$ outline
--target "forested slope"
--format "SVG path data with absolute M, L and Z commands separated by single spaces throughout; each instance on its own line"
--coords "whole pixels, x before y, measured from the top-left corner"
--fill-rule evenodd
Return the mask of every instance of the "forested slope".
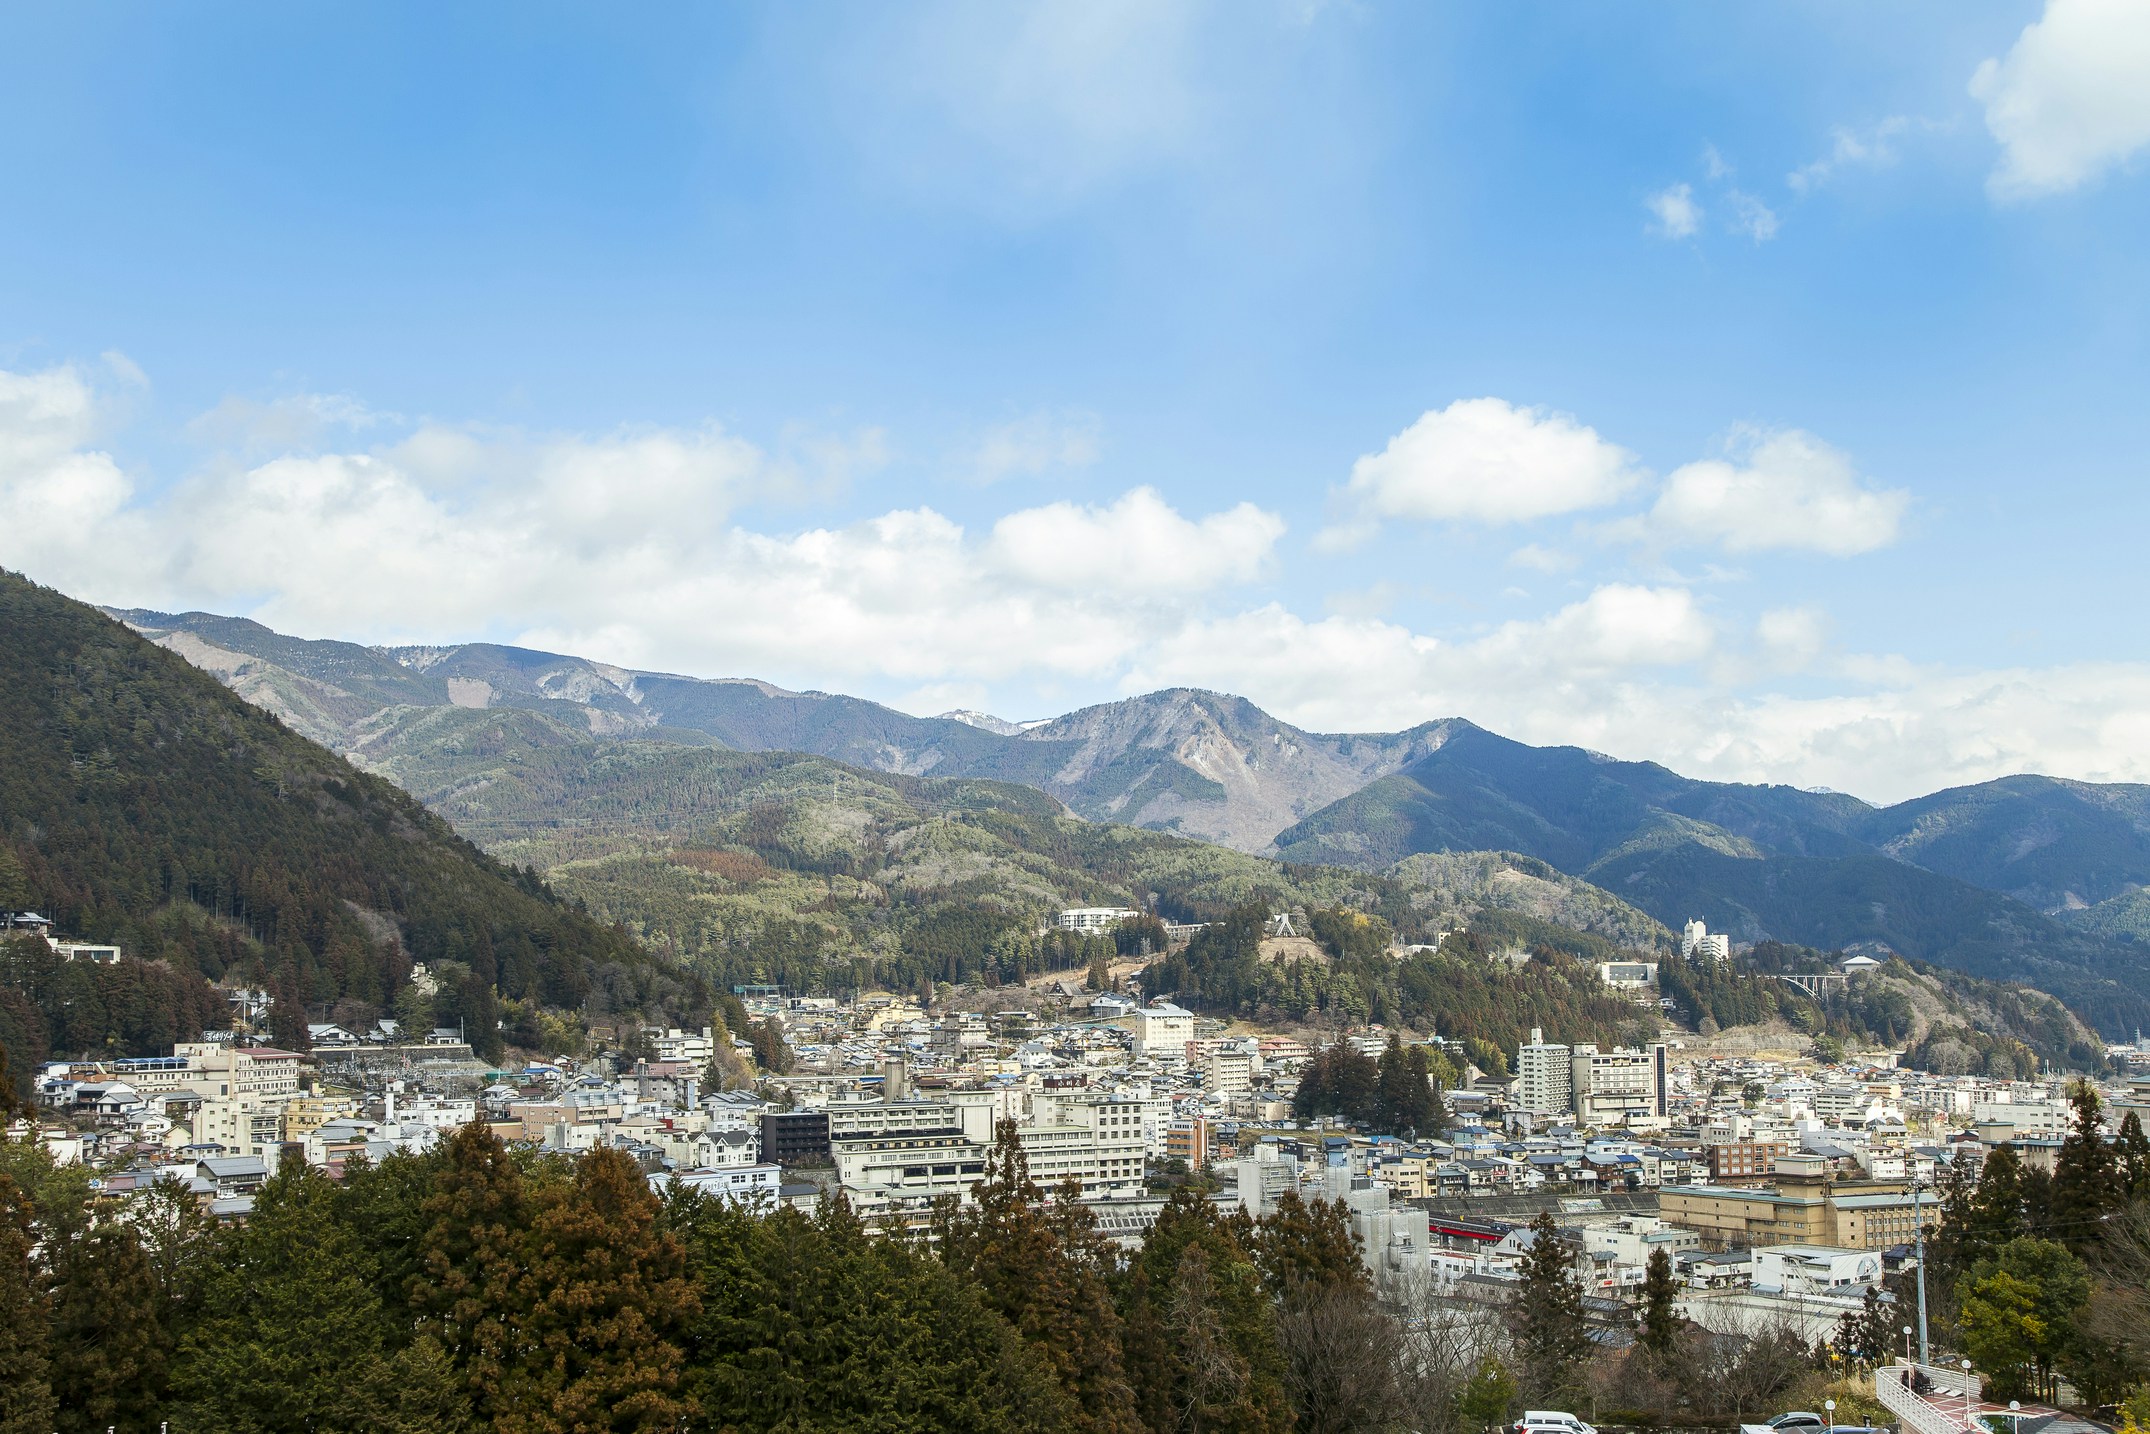
M 697 987 L 616 931 L 560 901 L 534 876 L 491 859 L 404 791 L 301 738 L 200 671 L 87 606 L 0 572 L 0 860 L 18 872 L 23 896 L 71 935 L 120 942 L 133 957 L 167 962 L 176 971 L 267 986 L 289 1011 L 301 1004 L 385 1007 L 420 960 L 447 977 L 437 1016 L 464 1020 L 481 1045 L 491 1043 L 498 997 L 558 1007 L 680 1011 L 703 1002 Z

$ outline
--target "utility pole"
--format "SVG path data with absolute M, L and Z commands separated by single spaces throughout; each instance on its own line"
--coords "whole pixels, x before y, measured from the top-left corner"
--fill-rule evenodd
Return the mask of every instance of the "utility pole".
M 1922 1206 L 1923 1186 L 1913 1181 L 1917 1273 L 1919 1364 L 1924 1365 L 1931 1363 L 1928 1337 L 1926 1263 Z

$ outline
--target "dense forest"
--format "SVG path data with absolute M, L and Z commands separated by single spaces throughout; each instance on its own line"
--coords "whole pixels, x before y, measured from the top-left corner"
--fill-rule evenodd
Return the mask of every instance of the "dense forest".
M 463 1018 L 478 1044 L 497 1046 L 496 1015 L 501 998 L 583 1011 L 644 1010 L 690 1016 L 708 1004 L 698 984 L 650 957 L 629 937 L 563 902 L 534 874 L 491 859 L 401 790 L 300 738 L 205 675 L 94 610 L 10 574 L 0 573 L 0 882 L 0 906 L 34 906 L 71 936 L 119 943 L 132 955 L 216 981 L 227 977 L 272 991 L 289 1009 L 351 1002 L 355 1011 L 387 1011 L 417 960 L 443 977 L 442 1018 Z M 67 1049 L 73 1036 L 45 1032 L 51 1050 Z
M 1185 1430 L 1328 1434 L 1480 1434 L 1525 1407 L 1599 1407 L 1608 1423 L 1721 1425 L 1834 1397 L 1848 1418 L 1877 1415 L 1864 1369 L 1888 1357 L 1895 1322 L 1878 1312 L 1817 1347 L 1780 1323 L 1713 1335 L 1678 1318 L 1671 1266 L 1660 1251 L 1633 1312 L 1587 1307 L 1570 1246 L 1542 1215 L 1517 1283 L 1497 1304 L 1459 1303 L 1408 1277 L 1375 1286 L 1342 1209 L 1287 1194 L 1260 1220 L 1216 1203 L 1198 1182 L 1178 1186 L 1142 1238 L 1125 1248 L 1102 1237 L 1082 1203 L 1031 1182 L 1013 1124 L 1003 1124 L 971 1207 L 937 1206 L 920 1232 L 876 1228 L 835 1197 L 813 1209 L 748 1210 L 673 1186 L 660 1195 L 626 1152 L 605 1147 L 575 1160 L 507 1148 L 474 1124 L 425 1153 L 349 1163 L 340 1182 L 290 1160 L 261 1188 L 245 1221 L 212 1221 L 180 1186 L 159 1184 L 123 1203 L 30 1143 L 0 1141 L 0 1429 L 245 1434 L 647 1434 L 684 1430 L 798 1434 L 1029 1431 L 1045 1434 L 1170 1434 Z M 2042 1366 L 1992 1340 L 1979 1308 L 1983 1262 L 1960 1284 L 1962 1337 L 1987 1367 L 2035 1378 Z M 2098 1391 L 2126 1390 L 2141 1373 L 2140 1324 L 2116 1331 L 2094 1386 L 2073 1354 L 2058 1366 Z M 2079 1316 L 2068 1328 L 2096 1338 L 2065 1268 L 2046 1285 Z M 2001 1268 L 2050 1266 L 2004 1244 Z M 2116 1256 L 2080 1256 L 2102 1280 Z

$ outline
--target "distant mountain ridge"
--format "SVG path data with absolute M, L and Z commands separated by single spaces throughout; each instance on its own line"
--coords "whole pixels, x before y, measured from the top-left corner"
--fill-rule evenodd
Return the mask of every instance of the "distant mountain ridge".
M 2017 776 L 1878 809 L 1841 794 L 1690 780 L 1654 763 L 1618 761 L 1576 748 L 1534 748 L 1473 728 L 1402 771 L 1383 777 L 1280 834 L 1276 848 L 1288 860 L 1386 870 L 1418 853 L 1478 849 L 1513 850 L 1593 883 L 1670 926 L 1695 916 L 1746 941 L 1771 937 L 1826 949 L 1874 945 L 1990 977 L 2027 980 L 2065 998 L 2110 1032 L 2124 1032 L 2147 1006 L 2140 992 L 2150 953 L 2107 919 L 2141 904 L 2136 894 L 2150 878 L 2150 789 Z
M 1036 723 L 1008 723 L 970 712 L 921 719 L 853 696 L 785 690 L 753 679 L 707 679 L 625 669 L 580 658 L 490 644 L 387 648 L 288 637 L 247 619 L 115 609 L 110 614 L 200 666 L 309 737 L 366 762 L 378 753 L 376 733 L 406 707 L 529 708 L 571 718 L 597 737 L 635 736 L 752 751 L 799 751 L 889 773 L 1015 781 L 1049 792 L 1082 817 L 1168 830 L 1258 853 L 1290 824 L 1437 748 L 1460 723 L 1434 721 L 1395 735 L 1313 734 L 1277 720 L 1242 698 L 1177 688 Z
M 1298 863 L 1384 872 L 1421 853 L 1512 852 L 1593 884 L 1667 927 L 1697 915 L 1745 940 L 1769 937 L 1822 947 L 1873 946 L 2055 990 L 2112 1032 L 2150 1016 L 2150 893 L 2150 788 L 2014 776 L 1878 808 L 1843 793 L 1689 779 L 1655 763 L 1625 762 L 1577 748 L 1531 748 L 1452 717 L 1388 734 L 1310 734 L 1231 694 L 1173 688 L 1020 725 L 970 711 L 922 719 L 848 695 L 790 691 L 753 679 L 693 679 L 492 644 L 390 649 L 291 638 L 240 618 L 135 611 L 113 613 L 360 765 L 397 776 L 442 709 L 522 708 L 549 714 L 594 737 L 815 755 L 882 773 L 1012 782 L 1046 792 L 1086 819 L 1164 830 Z

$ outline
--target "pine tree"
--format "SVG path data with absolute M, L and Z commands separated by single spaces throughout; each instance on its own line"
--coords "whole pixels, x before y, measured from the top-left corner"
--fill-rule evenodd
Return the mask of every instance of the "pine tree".
M 50 1382 L 61 1412 L 57 1425 L 62 1434 L 93 1434 L 110 1426 L 135 1429 L 151 1425 L 163 1400 L 171 1353 L 161 1289 L 133 1228 L 113 1212 L 100 1212 L 94 1223 L 58 1234 L 48 1242 L 48 1297 L 51 1325 Z
M 520 1276 L 528 1202 L 521 1177 L 503 1144 L 482 1124 L 475 1121 L 455 1131 L 445 1143 L 442 1167 L 421 1209 L 428 1225 L 420 1244 L 420 1271 L 411 1281 L 409 1299 L 462 1378 L 477 1418 L 489 1422 L 516 1349 L 513 1321 L 521 1306 Z
M 984 1180 L 974 1187 L 974 1206 L 953 1216 L 942 1256 L 952 1269 L 977 1286 L 984 1303 L 1008 1321 L 1054 1375 L 1072 1403 L 1078 1429 L 1127 1434 L 1138 1428 L 1132 1391 L 1121 1370 L 1120 1321 L 1103 1278 L 1109 1261 L 1096 1242 L 1092 1218 L 1072 1192 L 1063 1191 L 1050 1211 L 1042 1208 L 1042 1192 L 1032 1183 L 1015 1121 L 1001 1120 L 987 1160 Z
M 1529 1227 L 1534 1238 L 1521 1263 L 1520 1280 L 1507 1310 L 1507 1322 L 1516 1347 L 1526 1399 L 1553 1401 L 1571 1392 L 1590 1347 L 1584 1322 L 1582 1286 L 1573 1266 L 1573 1253 L 1548 1212 L 1541 1212 Z
M 2024 1170 L 2019 1153 L 2013 1144 L 2005 1141 L 1986 1155 L 1977 1184 L 1968 1198 L 1967 1219 L 1959 1242 L 1960 1268 L 1968 1269 L 2023 1232 L 2025 1216 Z
M 49 1380 L 48 1312 L 31 1264 L 31 1212 L 28 1200 L 12 1179 L 0 1173 L 0 1434 L 49 1434 L 58 1412 Z
M 2150 1137 L 2146 1137 L 2137 1112 L 2131 1110 L 2124 1116 L 2115 1144 L 2115 1154 L 2119 1161 L 2129 1197 L 2135 1201 L 2150 1200 Z
M 1662 1359 L 1673 1351 L 1680 1322 L 1674 1308 L 1677 1288 L 1670 1257 L 1663 1248 L 1652 1251 L 1646 1266 L 1638 1324 L 1638 1342 L 1652 1355 Z
M 1838 1353 L 1848 1362 L 1868 1366 L 1877 1365 L 1889 1359 L 1896 1327 L 1889 1306 L 1884 1305 L 1880 1289 L 1869 1287 L 1866 1292 L 1859 1310 L 1845 1313 L 1840 1320 L 1836 1344 Z
M 495 1426 L 503 1434 L 585 1434 L 673 1429 L 692 1409 L 680 1393 L 683 1358 L 678 1342 L 698 1305 L 679 1241 L 656 1226 L 657 1201 L 633 1159 L 617 1149 L 598 1148 L 577 1161 L 572 1190 L 540 1206 L 530 1227 L 519 1302 L 509 1315 L 515 1345 L 495 1405 Z
M 383 1303 L 374 1265 L 336 1213 L 335 1193 L 323 1176 L 300 1163 L 289 1162 L 261 1189 L 248 1222 L 228 1232 L 203 1296 L 201 1316 L 184 1337 L 174 1379 L 182 1426 L 254 1434 L 300 1429 L 325 1434 L 449 1434 L 466 1426 L 454 1372 L 430 1339 L 392 1353 L 400 1323 Z
M 1283 1358 L 1275 1340 L 1274 1311 L 1258 1270 L 1238 1236 L 1206 1198 L 1182 1187 L 1170 1197 L 1135 1258 L 1127 1286 L 1127 1363 L 1144 1421 L 1154 1429 L 1182 1429 L 1203 1410 L 1211 1421 L 1198 1427 L 1255 1431 L 1288 1428 L 1292 1416 L 1283 1384 Z
M 787 1207 L 759 1219 L 692 1192 L 667 1201 L 664 1219 L 685 1240 L 702 1298 L 688 1341 L 691 1386 L 704 1428 L 834 1434 L 851 1430 L 1039 1434 L 1066 1427 L 1066 1398 L 1023 1340 L 949 1269 L 904 1241 L 870 1234 L 840 1196 L 827 1201 L 812 1220 Z
M 2056 1159 L 2051 1190 L 2051 1218 L 2054 1232 L 2079 1255 L 2095 1248 L 2101 1240 L 2103 1218 L 2126 1202 L 2126 1184 L 2118 1156 L 2104 1139 L 2101 1128 L 2101 1104 L 2095 1089 L 2086 1081 L 2076 1081 L 2069 1094 L 2073 1112 L 2072 1126 Z
M 1376 1080 L 1377 1092 L 1377 1123 L 1389 1133 L 1415 1135 L 1437 1133 L 1441 1120 L 1440 1103 L 1427 1076 L 1427 1062 L 1423 1049 L 1406 1053 L 1398 1036 L 1392 1033 L 1378 1064 Z
M 1280 1194 L 1275 1211 L 1257 1223 L 1251 1247 L 1270 1297 L 1281 1302 L 1304 1292 L 1338 1290 L 1371 1293 L 1371 1283 L 1360 1252 L 1360 1242 L 1341 1205 L 1322 1199 L 1307 1204 L 1293 1191 Z

